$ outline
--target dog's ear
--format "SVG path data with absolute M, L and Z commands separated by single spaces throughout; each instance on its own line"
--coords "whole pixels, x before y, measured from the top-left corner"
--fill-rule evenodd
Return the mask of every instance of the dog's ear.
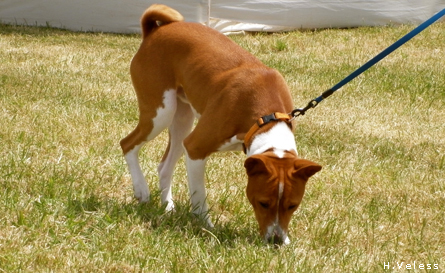
M 306 180 L 322 169 L 322 166 L 314 162 L 308 160 L 302 159 L 296 159 L 294 163 L 294 170 L 292 174 L 294 178 L 299 177 L 303 178 Z
M 254 155 L 248 158 L 247 158 L 244 164 L 244 166 L 249 177 L 250 176 L 262 174 L 267 174 L 271 171 L 268 170 L 267 164 L 262 155 Z

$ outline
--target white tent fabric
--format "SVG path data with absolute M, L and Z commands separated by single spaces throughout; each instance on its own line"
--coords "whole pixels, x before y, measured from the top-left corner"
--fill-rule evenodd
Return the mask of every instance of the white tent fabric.
M 142 13 L 147 7 L 156 2 L 168 5 L 178 10 L 189 21 L 205 23 L 222 32 L 241 31 L 278 31 L 298 29 L 327 28 L 366 26 L 409 23 L 418 24 L 427 19 L 437 12 L 445 8 L 445 0 L 297 0 L 165 0 L 161 1 L 141 0 L 78 0 L 74 1 L 60 0 L 0 0 L 0 22 L 5 23 L 35 25 L 46 25 L 74 30 L 126 33 L 140 32 L 139 20 Z
M 426 20 L 445 7 L 445 0 L 364 0 L 296 0 L 270 1 L 252 0 L 248 1 L 226 0 L 212 0 L 211 11 L 211 17 L 223 19 L 217 21 L 211 25 L 223 32 L 230 31 L 250 30 L 261 31 L 276 31 L 297 29 L 332 28 L 385 25 L 390 24 L 418 24 Z
M 0 0 L 0 21 L 5 23 L 46 26 L 48 25 L 53 27 L 64 28 L 72 30 L 113 32 L 120 33 L 131 33 L 140 32 L 140 25 L 139 20 L 144 10 L 154 3 L 159 1 L 135 0 L 75 0 L 71 1 L 67 0 Z M 163 0 L 162 2 L 176 9 L 182 13 L 188 21 L 202 22 L 207 20 L 207 11 L 203 12 L 199 11 L 205 6 L 199 2 L 192 0 Z

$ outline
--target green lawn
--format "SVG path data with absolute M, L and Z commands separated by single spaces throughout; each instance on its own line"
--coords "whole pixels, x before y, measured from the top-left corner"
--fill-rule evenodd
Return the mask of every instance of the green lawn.
M 300 156 L 321 164 L 325 168 L 310 180 L 304 200 L 290 224 L 291 244 L 285 248 L 262 244 L 252 209 L 245 195 L 246 176 L 243 169 L 244 153 L 225 153 L 214 156 L 209 160 L 206 173 L 209 204 L 215 229 L 208 231 L 189 212 L 188 192 L 183 160 L 175 173 L 173 191 L 177 209 L 176 213 L 165 213 L 160 204 L 156 168 L 166 144 L 166 132 L 145 147 L 142 153 L 142 164 L 153 194 L 152 203 L 140 205 L 133 198 L 132 184 L 118 142 L 137 125 L 137 102 L 130 82 L 129 64 L 140 43 L 139 35 L 76 33 L 56 29 L 0 25 L 0 272 L 424 272 L 440 272 L 445 270 L 445 23 L 438 22 L 299 119 L 295 135 Z M 270 66 L 283 73 L 292 91 L 296 107 L 302 107 L 412 29 L 412 26 L 301 31 L 278 34 L 260 34 L 231 37 L 238 43 Z

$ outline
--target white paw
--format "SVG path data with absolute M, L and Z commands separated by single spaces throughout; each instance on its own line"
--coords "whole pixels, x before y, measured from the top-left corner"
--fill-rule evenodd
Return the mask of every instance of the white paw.
M 140 183 L 136 184 L 136 182 L 133 186 L 134 190 L 134 195 L 137 200 L 141 203 L 146 203 L 149 201 L 150 197 L 149 191 L 147 186 Z

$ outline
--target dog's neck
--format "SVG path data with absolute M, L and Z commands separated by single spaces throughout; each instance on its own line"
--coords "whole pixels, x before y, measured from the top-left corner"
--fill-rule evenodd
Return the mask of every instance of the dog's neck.
M 291 130 L 286 122 L 278 122 L 268 130 L 260 133 L 254 136 L 252 140 L 251 145 L 246 149 L 246 153 L 248 157 L 256 154 L 260 154 L 265 152 L 269 150 L 273 150 L 276 155 L 281 158 L 283 157 L 286 151 L 294 151 L 297 155 L 297 151 L 294 136 Z

